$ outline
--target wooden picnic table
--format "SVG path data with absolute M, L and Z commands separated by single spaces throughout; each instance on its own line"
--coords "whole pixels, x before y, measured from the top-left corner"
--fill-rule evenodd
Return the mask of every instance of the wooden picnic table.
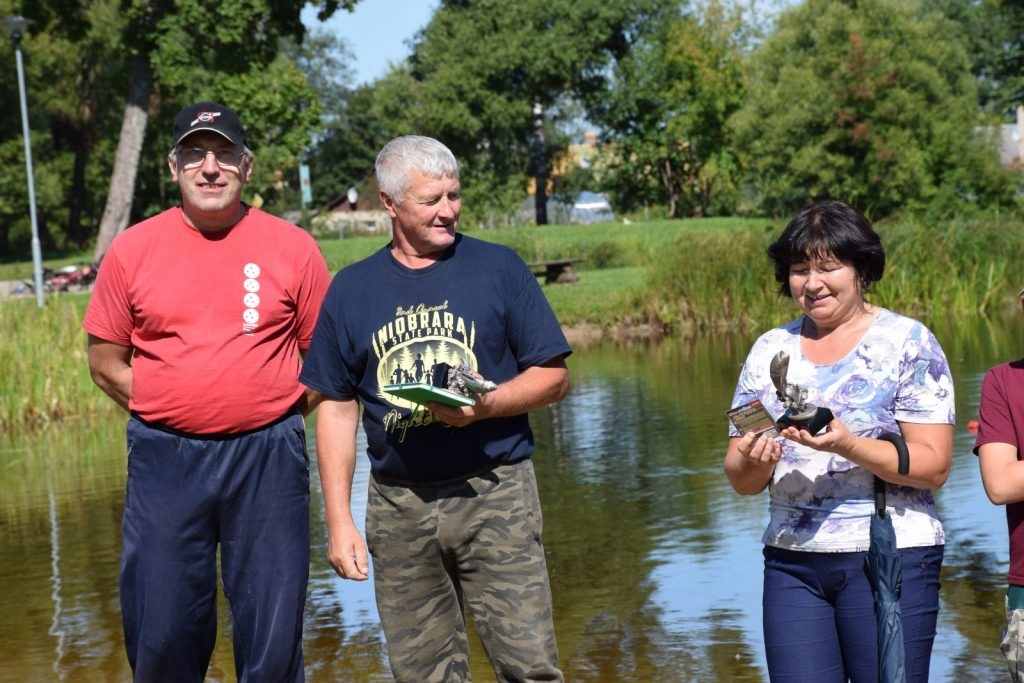
M 544 277 L 547 284 L 560 283 L 572 283 L 579 281 L 579 275 L 573 266 L 573 264 L 586 260 L 582 258 L 563 258 L 529 263 L 527 264 L 537 277 Z

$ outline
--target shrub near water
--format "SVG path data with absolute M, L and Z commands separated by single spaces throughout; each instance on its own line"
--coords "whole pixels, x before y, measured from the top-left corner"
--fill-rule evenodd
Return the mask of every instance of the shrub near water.
M 0 366 L 4 369 L 0 376 L 0 430 L 8 432 L 39 429 L 51 423 L 111 410 L 104 403 L 113 404 L 92 387 L 88 369 L 86 335 L 81 325 L 86 299 L 83 295 L 50 297 L 40 309 L 34 299 L 17 299 L 0 304 L 0 328 L 5 339 L 0 347 Z
M 877 287 L 877 298 L 897 310 L 924 317 L 999 313 L 1017 308 L 1016 294 L 1024 284 L 1024 264 L 1021 259 L 1024 247 L 1024 227 L 1019 220 L 994 217 L 934 224 L 911 220 L 899 221 L 879 227 L 887 253 L 886 275 Z
M 887 260 L 885 276 L 867 296 L 870 301 L 903 314 L 927 320 L 965 315 L 994 315 L 1016 308 L 1016 294 L 1024 284 L 1024 226 L 1018 218 L 993 217 L 929 224 L 915 218 L 881 222 L 876 228 L 882 238 Z M 783 231 L 783 223 L 769 229 L 757 225 L 728 231 L 698 227 L 679 233 L 652 268 L 646 289 L 637 295 L 636 305 L 645 311 L 648 320 L 682 335 L 733 329 L 766 329 L 795 317 L 798 312 L 792 300 L 780 296 L 765 249 Z
M 688 335 L 706 331 L 747 329 L 766 319 L 774 319 L 791 306 L 777 296 L 771 268 L 764 251 L 773 237 L 764 226 L 737 230 L 726 230 L 697 228 L 678 234 L 651 268 L 648 285 L 637 297 L 637 309 L 643 311 L 646 319 L 679 334 Z

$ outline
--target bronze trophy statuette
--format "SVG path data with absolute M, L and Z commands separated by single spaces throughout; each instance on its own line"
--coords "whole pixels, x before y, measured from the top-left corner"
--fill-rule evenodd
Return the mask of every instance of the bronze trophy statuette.
M 817 406 L 807 401 L 808 390 L 804 387 L 787 382 L 789 355 L 784 351 L 779 351 L 771 361 L 769 370 L 772 381 L 776 388 L 778 397 L 786 408 L 785 414 L 776 421 L 780 427 L 791 426 L 805 429 L 812 434 L 816 434 L 833 419 L 833 413 L 827 408 Z
M 461 359 L 456 366 L 448 366 L 446 381 L 446 387 L 451 390 L 464 395 L 487 393 L 495 390 L 498 386 L 493 382 L 484 378 L 471 370 L 469 366 Z
M 466 397 L 476 394 L 488 393 L 497 389 L 496 383 L 486 379 L 471 369 L 467 362 L 460 359 L 457 364 L 453 366 L 447 363 L 439 363 L 435 366 L 431 384 Z

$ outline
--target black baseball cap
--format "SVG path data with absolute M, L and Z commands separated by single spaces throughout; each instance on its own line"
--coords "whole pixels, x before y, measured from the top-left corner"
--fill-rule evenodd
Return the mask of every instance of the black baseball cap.
M 219 134 L 234 144 L 248 146 L 246 134 L 238 116 L 234 111 L 220 103 L 207 101 L 193 104 L 183 109 L 175 118 L 173 130 L 173 146 L 178 146 L 184 138 L 198 131 L 211 131 Z

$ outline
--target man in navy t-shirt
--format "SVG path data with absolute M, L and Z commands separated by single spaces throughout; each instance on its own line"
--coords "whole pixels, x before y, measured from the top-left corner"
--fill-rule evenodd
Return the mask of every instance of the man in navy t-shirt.
M 565 358 L 572 352 L 532 272 L 511 249 L 457 234 L 461 200 L 457 161 L 444 145 L 428 137 L 406 136 L 390 141 L 377 156 L 376 169 L 382 203 L 392 220 L 393 242 L 369 257 L 342 270 L 331 283 L 303 368 L 300 381 L 325 395 L 317 417 L 317 449 L 329 536 L 329 560 L 341 577 L 357 580 L 368 579 L 368 551 L 374 557 L 375 593 L 394 677 L 399 681 L 469 680 L 468 648 L 463 606 L 468 606 L 499 680 L 564 680 L 558 667 L 549 585 L 541 537 L 541 513 L 531 458 L 534 445 L 527 412 L 562 400 L 569 386 Z M 498 384 L 495 390 L 473 395 L 474 405 L 453 407 L 435 401 L 422 405 L 383 390 L 397 378 L 430 379 L 436 367 L 461 366 Z M 371 465 L 364 543 L 353 520 L 350 505 L 360 405 Z

